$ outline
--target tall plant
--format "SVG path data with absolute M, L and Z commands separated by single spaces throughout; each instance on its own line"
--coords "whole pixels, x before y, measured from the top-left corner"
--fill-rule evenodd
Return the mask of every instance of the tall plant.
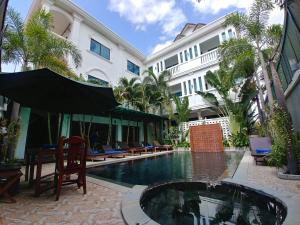
M 33 67 L 35 69 L 46 67 L 54 71 L 71 78 L 78 79 L 78 78 L 70 69 L 64 59 L 71 55 L 74 62 L 75 66 L 79 66 L 82 60 L 80 52 L 72 42 L 62 38 L 60 38 L 51 32 L 53 25 L 53 20 L 52 15 L 44 10 L 41 10 L 35 13 L 25 24 L 18 12 L 11 8 L 8 8 L 6 23 L 7 28 L 4 34 L 2 47 L 3 51 L 3 63 L 13 63 L 21 66 L 23 72 Z M 16 121 L 19 117 L 19 111 L 20 105 L 14 101 L 11 117 L 11 119 Z M 51 130 L 49 126 L 49 140 L 51 143 Z
M 142 73 L 146 75 L 150 78 L 149 81 L 153 89 L 152 88 L 153 91 L 151 100 L 152 104 L 157 106 L 159 107 L 160 115 L 164 114 L 163 113 L 163 107 L 169 104 L 170 95 L 168 85 L 168 80 L 169 80 L 171 76 L 170 72 L 166 70 L 162 72 L 156 76 L 151 70 L 147 70 Z
M 256 57 L 261 67 L 265 83 L 270 108 L 272 108 L 274 101 L 272 93 L 271 85 L 267 68 L 266 62 L 263 56 L 263 52 L 267 39 L 266 35 L 268 27 L 267 22 L 268 24 L 269 15 L 271 11 L 274 7 L 271 0 L 255 0 L 251 6 L 250 11 L 248 15 L 244 13 L 235 13 L 228 16 L 224 24 L 225 26 L 230 25 L 234 26 L 238 33 L 242 36 L 248 39 L 251 44 L 252 42 L 254 47 L 256 51 Z

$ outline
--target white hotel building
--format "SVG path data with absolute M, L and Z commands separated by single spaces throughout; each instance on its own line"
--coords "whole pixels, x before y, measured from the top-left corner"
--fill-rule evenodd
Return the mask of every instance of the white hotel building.
M 118 84 L 119 79 L 124 76 L 129 78 L 137 76 L 142 76 L 143 70 L 151 68 L 156 75 L 164 70 L 169 70 L 172 75 L 169 84 L 171 93 L 181 96 L 188 96 L 190 106 L 192 110 L 190 119 L 195 120 L 203 118 L 208 118 L 216 114 L 207 109 L 208 105 L 195 91 L 199 90 L 204 91 L 215 91 L 205 82 L 205 75 L 208 70 L 216 70 L 218 67 L 218 46 L 225 40 L 235 36 L 234 28 L 230 27 L 224 28 L 222 24 L 224 17 L 218 19 L 208 24 L 186 24 L 179 35 L 175 39 L 171 45 L 149 56 L 144 55 L 131 45 L 79 7 L 70 0 L 33 0 L 28 17 L 34 12 L 42 8 L 47 10 L 52 13 L 54 20 L 53 32 L 59 36 L 67 39 L 73 42 L 81 52 L 82 56 L 82 64 L 77 68 L 72 67 L 77 74 L 81 74 L 88 79 L 100 79 L 103 84 L 108 84 L 113 87 Z
M 154 73 L 158 74 L 164 70 L 170 70 L 171 78 L 169 82 L 170 92 L 179 96 L 188 96 L 190 106 L 192 110 L 189 123 L 182 124 L 185 130 L 193 125 L 202 124 L 220 123 L 223 129 L 223 135 L 227 138 L 229 134 L 228 122 L 227 118 L 219 118 L 213 111 L 209 110 L 209 106 L 195 91 L 199 90 L 213 92 L 215 91 L 205 82 L 206 71 L 218 69 L 218 46 L 225 40 L 235 36 L 235 30 L 231 27 L 224 28 L 222 24 L 225 18 L 220 18 L 208 24 L 187 24 L 171 45 L 149 56 L 144 55 L 131 45 L 79 7 L 70 0 L 34 0 L 28 14 L 28 18 L 35 12 L 43 8 L 52 13 L 54 21 L 53 32 L 60 37 L 72 41 L 82 53 L 82 63 L 76 69 L 70 58 L 69 64 L 76 74 L 84 76 L 88 79 L 98 79 L 103 85 L 116 86 L 121 77 L 125 76 L 129 78 L 141 76 L 144 70 L 152 68 Z M 72 120 L 70 116 L 64 115 L 64 136 L 70 135 L 71 125 L 74 121 L 93 121 L 94 126 L 113 126 L 111 133 L 115 141 L 124 141 L 127 126 L 135 134 L 133 139 L 140 142 L 146 141 L 150 143 L 155 138 L 163 137 L 159 134 L 164 126 L 158 121 L 128 120 L 100 116 L 89 119 L 80 115 Z M 31 109 L 22 106 L 21 113 L 21 133 L 17 144 L 16 157 L 20 159 L 24 157 L 24 147 L 37 145 L 42 143 L 28 143 L 28 140 L 33 140 L 29 131 L 35 126 L 39 135 L 39 125 L 31 115 Z

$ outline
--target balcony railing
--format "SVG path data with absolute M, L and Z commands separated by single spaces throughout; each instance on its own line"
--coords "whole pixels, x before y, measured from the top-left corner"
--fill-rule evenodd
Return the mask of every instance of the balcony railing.
M 214 50 L 207 52 L 203 54 L 198 57 L 181 64 L 174 66 L 168 69 L 167 69 L 170 73 L 172 77 L 175 77 L 182 72 L 184 72 L 192 69 L 197 67 L 201 67 L 213 62 L 217 62 L 219 58 L 218 49 L 214 49 Z

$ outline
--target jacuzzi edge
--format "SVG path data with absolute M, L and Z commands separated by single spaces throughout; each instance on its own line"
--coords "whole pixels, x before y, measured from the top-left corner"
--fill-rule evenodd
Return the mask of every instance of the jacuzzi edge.
M 124 222 L 128 225 L 160 225 L 149 217 L 142 209 L 140 203 L 142 197 L 145 192 L 150 188 L 154 188 L 157 186 L 164 185 L 172 183 L 177 183 L 175 182 L 169 182 L 158 185 L 151 186 L 135 185 L 131 191 L 124 195 L 122 199 L 121 206 L 121 212 Z M 234 185 L 239 186 L 247 190 L 253 191 L 259 194 L 265 195 L 274 199 L 284 206 L 287 210 L 287 214 L 285 219 L 282 225 L 293 225 L 297 224 L 297 220 L 294 219 L 289 212 L 289 206 L 288 202 L 281 197 L 279 197 L 277 192 L 273 189 L 259 188 L 251 184 L 247 184 L 239 182 L 234 181 L 229 178 L 227 178 L 217 183 L 221 185 L 224 184 L 230 184 Z

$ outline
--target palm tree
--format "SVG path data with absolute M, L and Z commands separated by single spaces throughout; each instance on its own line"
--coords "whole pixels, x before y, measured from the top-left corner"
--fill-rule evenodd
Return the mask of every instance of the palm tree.
M 119 82 L 119 86 L 115 88 L 115 92 L 117 95 L 117 99 L 121 100 L 121 102 L 124 102 L 129 108 L 129 106 L 136 107 L 136 101 L 137 95 L 140 85 L 139 79 L 136 77 L 129 79 L 125 77 L 122 77 Z
M 64 60 L 67 56 L 71 56 L 74 62 L 75 66 L 79 66 L 82 59 L 79 51 L 70 41 L 57 37 L 50 31 L 53 25 L 53 19 L 50 13 L 43 10 L 37 12 L 30 18 L 26 24 L 22 20 L 20 14 L 11 8 L 9 8 L 7 14 L 7 21 L 6 19 L 7 28 L 4 34 L 2 47 L 3 51 L 3 63 L 12 63 L 21 65 L 22 71 L 26 71 L 32 67 L 35 69 L 46 67 L 63 75 L 77 79 L 79 79 L 69 68 L 67 64 Z M 11 121 L 16 121 L 19 117 L 19 111 L 20 105 L 14 101 L 11 117 Z M 51 144 L 51 130 L 49 125 L 49 140 Z M 50 126 L 50 115 L 48 115 L 48 123 Z
M 258 92 L 258 97 L 256 97 L 256 102 L 258 110 L 260 121 L 263 125 L 265 120 L 265 105 L 263 95 L 263 90 L 259 82 L 258 74 L 256 73 L 254 64 L 255 60 L 255 51 L 251 43 L 247 39 L 243 38 L 239 38 L 235 39 L 232 39 L 223 43 L 220 47 L 220 51 L 221 61 L 224 64 L 229 65 L 233 62 L 236 68 L 237 74 L 249 74 L 246 76 L 251 77 L 252 75 L 255 79 Z
M 168 85 L 167 81 L 169 80 L 171 76 L 170 72 L 166 70 L 161 73 L 157 76 L 154 74 L 152 70 L 147 70 L 142 74 L 146 74 L 149 78 L 150 76 L 150 82 L 153 88 L 152 104 L 158 106 L 160 110 L 160 115 L 164 114 L 163 113 L 163 106 L 164 106 L 168 105 L 170 101 L 169 100 L 170 97 Z
M 267 24 L 270 12 L 274 7 L 271 0 L 255 0 L 250 9 L 249 15 L 242 13 L 235 13 L 228 16 L 224 24 L 226 26 L 230 25 L 234 26 L 238 33 L 249 40 L 250 43 L 254 43 L 253 45 L 256 51 L 256 56 L 259 62 L 262 69 L 262 73 L 264 77 L 265 84 L 269 101 L 269 105 L 272 110 L 272 105 L 274 101 L 272 93 L 271 85 L 267 69 L 265 60 L 263 56 L 263 49 L 266 43 L 266 36 Z
M 51 14 L 43 10 L 37 12 L 31 17 L 26 25 L 22 20 L 20 14 L 11 8 L 9 8 L 7 14 L 7 28 L 4 34 L 2 47 L 3 51 L 3 63 L 12 63 L 21 65 L 22 71 L 27 71 L 32 65 L 35 69 L 39 68 L 46 67 L 69 77 L 75 77 L 74 73 L 68 68 L 67 64 L 62 60 L 69 55 L 71 55 L 75 65 L 78 66 L 81 62 L 81 55 L 78 49 L 69 41 L 57 37 L 49 31 L 52 29 L 53 19 Z M 19 108 L 19 104 L 14 104 L 14 109 L 12 115 L 12 119 L 15 120 L 18 118 Z
M 135 104 L 140 111 L 146 112 L 148 113 L 151 106 L 151 100 L 153 96 L 153 94 L 152 79 L 149 77 L 147 76 L 143 78 L 143 79 L 138 87 L 135 100 Z
M 176 113 L 178 113 L 174 116 L 175 118 L 177 123 L 179 124 L 183 122 L 187 122 L 188 121 L 191 110 L 189 108 L 189 101 L 187 96 L 181 99 L 177 96 L 173 96 L 173 99 L 176 106 Z

